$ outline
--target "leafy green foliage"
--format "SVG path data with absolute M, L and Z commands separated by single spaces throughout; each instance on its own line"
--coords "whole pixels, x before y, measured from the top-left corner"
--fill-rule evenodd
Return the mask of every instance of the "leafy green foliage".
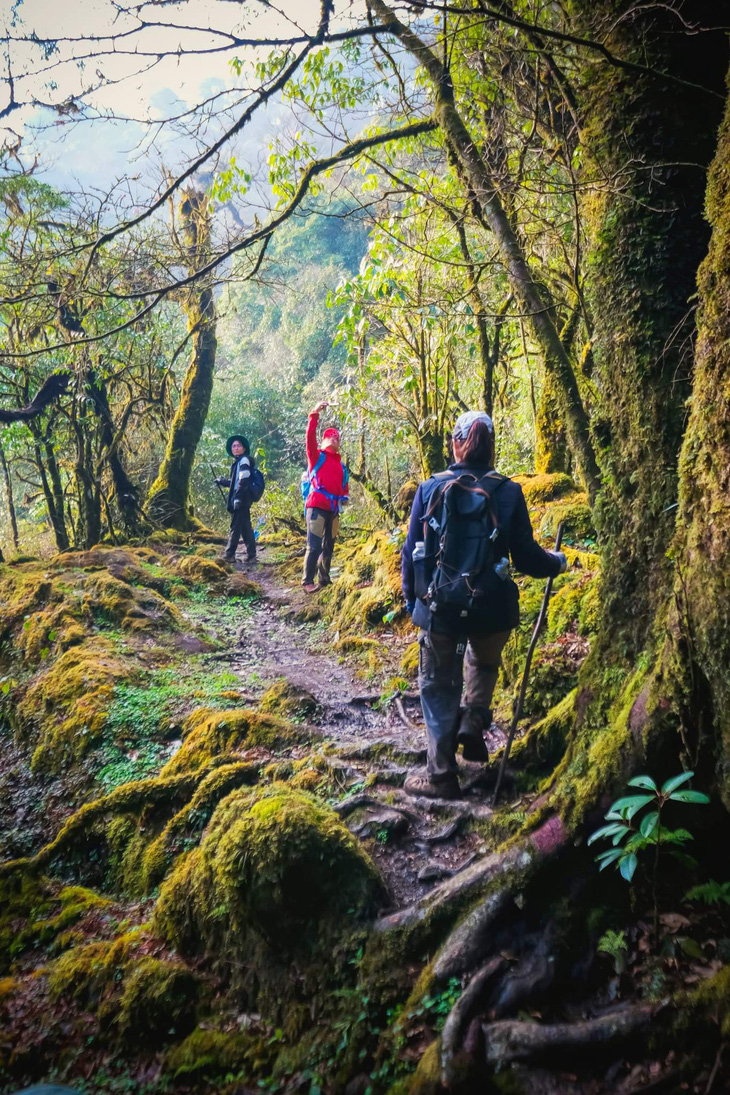
M 675 851 L 693 838 L 687 829 L 670 830 L 661 824 L 661 812 L 668 802 L 706 804 L 710 800 L 704 793 L 688 789 L 679 789 L 695 775 L 690 771 L 668 779 L 659 790 L 652 777 L 640 775 L 630 780 L 628 786 L 641 789 L 649 793 L 625 796 L 616 800 L 604 818 L 610 823 L 594 831 L 588 839 L 589 845 L 598 840 L 610 839 L 612 847 L 595 857 L 601 871 L 613 863 L 627 882 L 631 882 L 638 864 L 638 854 L 650 846 L 669 845 L 675 848 L 669 850 L 684 862 L 688 859 Z M 649 804 L 653 808 L 638 819 L 640 812 Z
M 712 878 L 705 883 L 696 886 L 690 889 L 685 895 L 685 899 L 689 901 L 700 901 L 709 906 L 714 905 L 730 905 L 730 880 L 720 883 Z
M 599 940 L 597 946 L 597 950 L 608 955 L 613 959 L 615 972 L 618 977 L 624 971 L 626 962 L 625 961 L 628 948 L 625 937 L 625 933 L 621 931 L 616 932 L 612 930 L 608 930 Z

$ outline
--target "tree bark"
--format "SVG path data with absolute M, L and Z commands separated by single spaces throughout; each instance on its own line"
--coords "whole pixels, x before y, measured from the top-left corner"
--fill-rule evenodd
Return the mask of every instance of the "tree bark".
M 13 545 L 17 552 L 19 545 L 19 537 L 16 512 L 14 502 L 13 488 L 6 457 L 1 444 L 0 446 L 0 465 L 2 469 L 5 488 L 7 509 L 12 533 Z
M 63 492 L 60 474 L 51 443 L 43 437 L 42 432 L 36 421 L 30 421 L 28 425 L 34 438 L 34 456 L 41 480 L 41 484 L 51 525 L 59 553 L 69 550 L 70 543 L 65 522 Z M 48 472 L 44 463 L 41 446 L 45 449 L 48 465 Z
M 637 77 L 602 61 L 584 64 L 579 87 L 583 122 L 585 218 L 589 234 L 586 293 L 593 320 L 593 379 L 598 395 L 593 427 L 605 482 L 596 515 L 604 545 L 603 596 L 607 642 L 634 657 L 646 645 L 671 580 L 666 554 L 674 531 L 678 455 L 686 419 L 685 402 L 692 386 L 692 301 L 697 270 L 707 250 L 709 232 L 703 217 L 705 170 L 714 155 L 723 102 L 650 76 Z M 668 9 L 653 4 L 633 15 L 630 0 L 573 0 L 579 31 L 600 38 L 613 53 L 721 91 L 727 67 L 727 44 L 722 35 L 677 33 L 676 16 Z M 713 0 L 696 0 L 691 17 L 701 26 L 715 24 Z
M 543 288 L 533 279 L 527 260 L 499 197 L 495 183 L 455 105 L 453 89 L 448 72 L 431 49 L 395 16 L 382 0 L 368 0 L 368 6 L 392 31 L 425 69 L 431 81 L 434 94 L 434 113 L 449 147 L 475 196 L 485 224 L 491 230 L 498 247 L 513 291 L 528 316 L 535 338 L 542 350 L 546 369 L 555 379 L 565 414 L 566 431 L 575 457 L 578 473 L 591 500 L 595 498 L 599 487 L 600 475 L 590 434 L 588 416 L 582 401 L 573 369 L 552 317 L 552 308 Z
M 201 287 L 194 285 L 187 293 L 183 304 L 188 320 L 188 330 L 193 332 L 191 355 L 165 453 L 156 479 L 150 489 L 147 505 L 148 516 L 166 527 L 188 530 L 199 526 L 189 511 L 189 489 L 196 451 L 208 412 L 213 383 L 217 342 L 215 307 L 212 290 L 208 284 Z M 205 195 L 190 189 L 180 203 L 181 233 L 188 250 L 188 269 L 192 273 L 204 264 L 210 241 L 210 213 Z
M 91 369 L 88 378 L 88 389 L 100 423 L 101 439 L 103 448 L 102 461 L 108 462 L 114 486 L 114 500 L 121 515 L 126 532 L 133 536 L 139 529 L 138 491 L 128 476 L 117 445 L 115 445 L 115 430 L 105 385 L 97 372 Z
M 675 561 L 674 597 L 669 614 L 669 635 L 662 662 L 680 675 L 678 701 L 688 762 L 702 768 L 708 779 L 716 780 L 726 808 L 730 809 L 730 544 L 730 296 L 730 97 L 720 132 L 718 147 L 708 180 L 707 213 L 712 229 L 709 251 L 699 271 L 698 329 L 690 416 L 679 463 L 679 511 L 678 526 L 671 553 Z

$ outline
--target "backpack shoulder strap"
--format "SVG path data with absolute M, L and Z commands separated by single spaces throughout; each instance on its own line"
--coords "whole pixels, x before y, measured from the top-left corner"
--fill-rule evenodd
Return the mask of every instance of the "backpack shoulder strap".
M 316 462 L 313 466 L 309 474 L 310 478 L 314 477 L 318 471 L 322 468 L 326 458 L 326 454 L 322 451 L 320 451 L 318 458 Z

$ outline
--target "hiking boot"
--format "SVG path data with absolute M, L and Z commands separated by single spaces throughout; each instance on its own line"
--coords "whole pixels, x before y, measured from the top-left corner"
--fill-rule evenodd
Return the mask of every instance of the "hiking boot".
M 222 560 L 230 564 L 234 564 L 236 560 L 235 554 L 223 553 Z
M 470 762 L 489 763 L 489 752 L 482 733 L 491 725 L 493 711 L 467 707 L 462 713 L 457 735 L 457 748 L 461 744 L 463 759 Z
M 317 586 L 313 583 L 304 583 L 302 587 L 305 593 L 310 594 L 317 592 Z
M 404 791 L 410 795 L 438 799 L 455 800 L 461 798 L 461 792 L 456 775 L 438 780 L 433 780 L 427 775 L 410 775 L 404 783 Z

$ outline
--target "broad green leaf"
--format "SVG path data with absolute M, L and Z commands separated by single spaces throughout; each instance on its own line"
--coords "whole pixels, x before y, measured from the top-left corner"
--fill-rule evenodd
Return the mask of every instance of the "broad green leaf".
M 661 793 L 665 795 L 669 794 L 682 784 L 686 782 L 693 777 L 694 773 L 693 771 L 688 771 L 667 780 L 662 786 Z
M 641 788 L 647 790 L 657 792 L 658 790 L 656 783 L 651 777 L 644 775 L 639 775 L 628 781 L 628 786 Z
M 595 841 L 604 837 L 608 837 L 613 835 L 619 831 L 628 831 L 627 827 L 623 824 L 614 824 L 616 823 L 602 827 L 591 834 L 587 841 L 587 845 L 589 846 Z
M 630 853 L 621 860 L 619 866 L 619 870 L 622 876 L 629 882 L 632 880 L 638 861 L 637 857 L 634 853 Z
M 669 795 L 670 800 L 688 803 L 707 804 L 711 801 L 705 793 L 692 790 L 679 790 Z
M 623 815 L 626 820 L 630 820 L 640 809 L 647 804 L 654 801 L 654 795 L 639 795 L 637 796 L 630 796 L 622 798 L 613 803 L 612 810 L 619 812 Z
M 613 836 L 612 842 L 613 846 L 618 845 L 624 837 L 632 831 L 628 825 L 624 825 L 619 827 L 619 831 Z
M 659 812 L 652 812 L 643 817 L 640 826 L 640 832 L 643 837 L 647 838 L 654 832 L 659 820 Z
M 623 849 L 619 848 L 614 848 L 602 853 L 596 857 L 596 862 L 600 864 L 599 870 L 602 870 L 625 854 Z

